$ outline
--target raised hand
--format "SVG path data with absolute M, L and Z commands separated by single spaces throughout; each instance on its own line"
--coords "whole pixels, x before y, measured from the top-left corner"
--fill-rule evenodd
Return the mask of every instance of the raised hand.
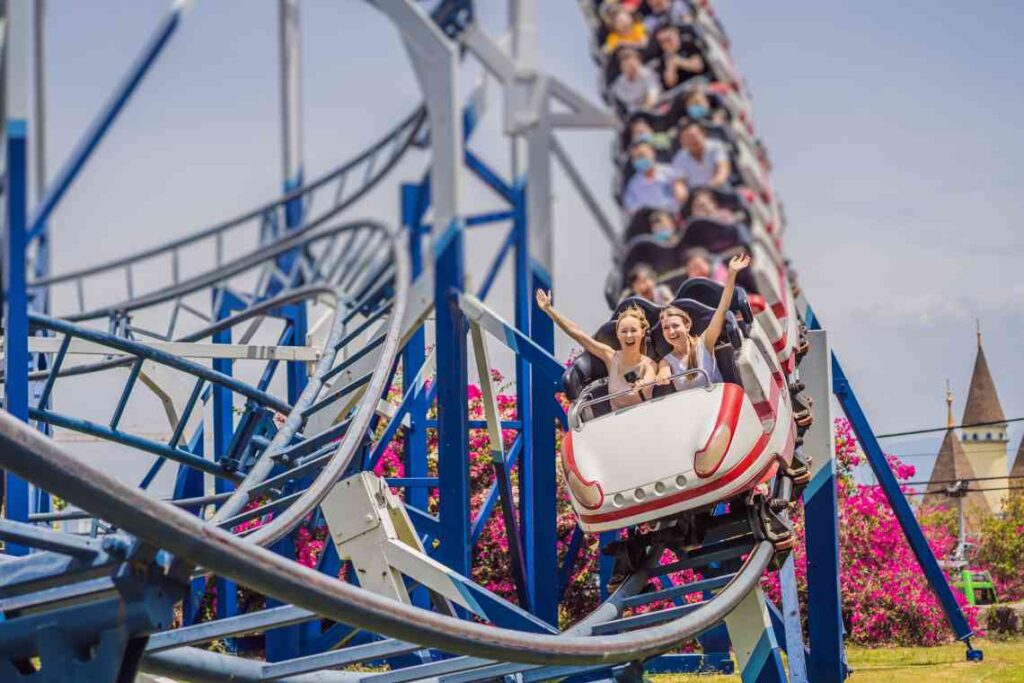
M 731 258 L 728 265 L 728 269 L 731 274 L 735 274 L 749 266 L 751 262 L 751 257 L 747 254 L 743 253 L 735 256 Z
M 536 301 L 539 308 L 546 313 L 551 309 L 551 296 L 550 291 L 546 292 L 539 288 L 536 292 Z

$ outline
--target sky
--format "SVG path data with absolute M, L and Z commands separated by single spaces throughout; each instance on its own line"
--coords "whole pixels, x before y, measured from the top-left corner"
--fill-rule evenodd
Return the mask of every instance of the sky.
M 1024 106 L 1019 70 L 1024 13 L 1016 2 L 989 2 L 974 12 L 950 3 L 814 0 L 768 2 L 721 0 L 716 4 L 753 97 L 755 124 L 774 161 L 773 181 L 790 220 L 785 249 L 878 433 L 944 425 L 944 380 L 951 379 L 960 416 L 975 354 L 975 319 L 981 320 L 985 347 L 1007 417 L 1024 416 L 1021 347 L 1024 336 L 1024 284 L 1017 278 L 1024 255 L 1019 189 L 1024 182 L 1024 139 L 1015 116 Z M 136 251 L 221 221 L 274 197 L 281 187 L 277 6 L 272 0 L 197 0 L 147 78 L 52 219 L 55 272 Z M 323 173 L 358 152 L 420 103 L 419 89 L 395 29 L 363 0 L 304 0 L 301 5 L 303 36 L 304 165 L 307 179 Z M 169 7 L 169 1 L 49 0 L 47 19 L 48 170 L 52 177 Z M 586 327 L 597 327 L 608 314 L 601 291 L 609 265 L 609 248 L 560 170 L 555 172 L 555 293 L 560 307 Z M 541 2 L 541 66 L 598 103 L 597 76 L 576 2 Z M 611 196 L 610 132 L 562 132 L 558 135 L 609 215 L 618 217 Z M 417 152 L 350 214 L 396 223 L 398 182 L 419 179 L 428 159 Z M 492 87 L 488 114 L 470 146 L 498 170 L 509 169 L 508 142 L 502 138 L 500 96 Z M 473 230 L 467 237 L 470 279 L 479 282 L 502 233 L 498 228 Z M 927 472 L 940 436 L 886 443 Z M 504 30 L 505 2 L 478 1 L 481 25 L 496 35 Z M 480 184 L 466 176 L 465 211 L 501 208 Z M 494 290 L 495 307 L 510 313 L 510 281 L 506 275 Z M 468 63 L 463 74 L 464 93 L 477 81 L 480 69 Z M 562 336 L 557 348 L 563 358 L 572 345 Z M 1011 428 L 1014 450 L 1023 429 Z

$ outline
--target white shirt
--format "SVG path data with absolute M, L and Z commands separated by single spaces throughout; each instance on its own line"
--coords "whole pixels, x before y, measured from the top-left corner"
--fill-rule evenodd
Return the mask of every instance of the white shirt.
M 673 184 L 677 177 L 672 168 L 665 164 L 655 163 L 651 177 L 644 173 L 636 172 L 632 177 L 627 185 L 623 202 L 624 208 L 631 213 L 645 207 L 677 212 L 680 207 L 673 191 Z
M 708 185 L 714 176 L 718 164 L 728 158 L 725 148 L 718 140 L 705 139 L 703 154 L 700 160 L 695 159 L 686 149 L 680 149 L 672 159 L 672 167 L 676 174 L 685 181 L 689 188 L 695 188 Z
M 655 97 L 661 92 L 661 83 L 658 75 L 646 66 L 641 66 L 634 79 L 629 79 L 625 73 L 620 74 L 611 87 L 612 95 L 621 103 L 629 109 L 634 109 L 643 105 L 649 95 Z

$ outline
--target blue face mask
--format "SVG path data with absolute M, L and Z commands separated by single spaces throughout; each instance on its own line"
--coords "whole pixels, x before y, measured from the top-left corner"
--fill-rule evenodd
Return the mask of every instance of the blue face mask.
M 642 133 L 637 137 L 636 142 L 640 142 L 653 143 L 654 139 L 653 133 Z
M 660 242 L 669 242 L 674 233 L 669 232 L 654 232 L 652 234 L 655 239 Z
M 688 116 L 692 119 L 702 119 L 707 117 L 709 113 L 708 107 L 699 104 L 687 105 L 687 110 Z
M 653 160 L 647 157 L 640 157 L 633 159 L 633 165 L 636 170 L 642 173 L 646 172 L 652 168 L 654 164 Z

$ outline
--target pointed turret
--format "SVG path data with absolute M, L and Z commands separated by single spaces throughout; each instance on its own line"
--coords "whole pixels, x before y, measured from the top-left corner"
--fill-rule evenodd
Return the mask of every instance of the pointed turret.
M 977 488 L 977 482 L 969 481 L 975 479 L 975 472 L 954 429 L 955 425 L 952 410 L 953 396 L 947 381 L 946 401 L 947 405 L 947 429 L 926 489 L 927 493 L 939 494 L 947 491 L 954 482 L 968 479 L 970 488 Z M 972 491 L 966 495 L 965 506 L 968 511 L 974 513 L 990 513 L 991 509 L 983 493 Z M 931 495 L 928 502 L 936 503 L 948 500 L 943 495 Z
M 977 332 L 977 353 L 962 421 L 965 426 L 961 436 L 962 446 L 970 464 L 977 476 L 984 478 L 984 487 L 991 489 L 984 494 L 992 511 L 999 513 L 1002 509 L 1002 502 L 1008 491 L 998 489 L 1006 487 L 1008 466 L 1008 435 L 1005 415 L 1001 406 L 985 354 L 979 325 Z
M 1009 485 L 1011 488 L 1010 493 L 1011 497 L 1024 495 L 1024 438 L 1022 438 L 1010 473 Z
M 968 425 L 980 423 L 1003 422 L 1005 418 L 983 348 L 980 329 L 977 333 L 977 352 L 962 423 Z

